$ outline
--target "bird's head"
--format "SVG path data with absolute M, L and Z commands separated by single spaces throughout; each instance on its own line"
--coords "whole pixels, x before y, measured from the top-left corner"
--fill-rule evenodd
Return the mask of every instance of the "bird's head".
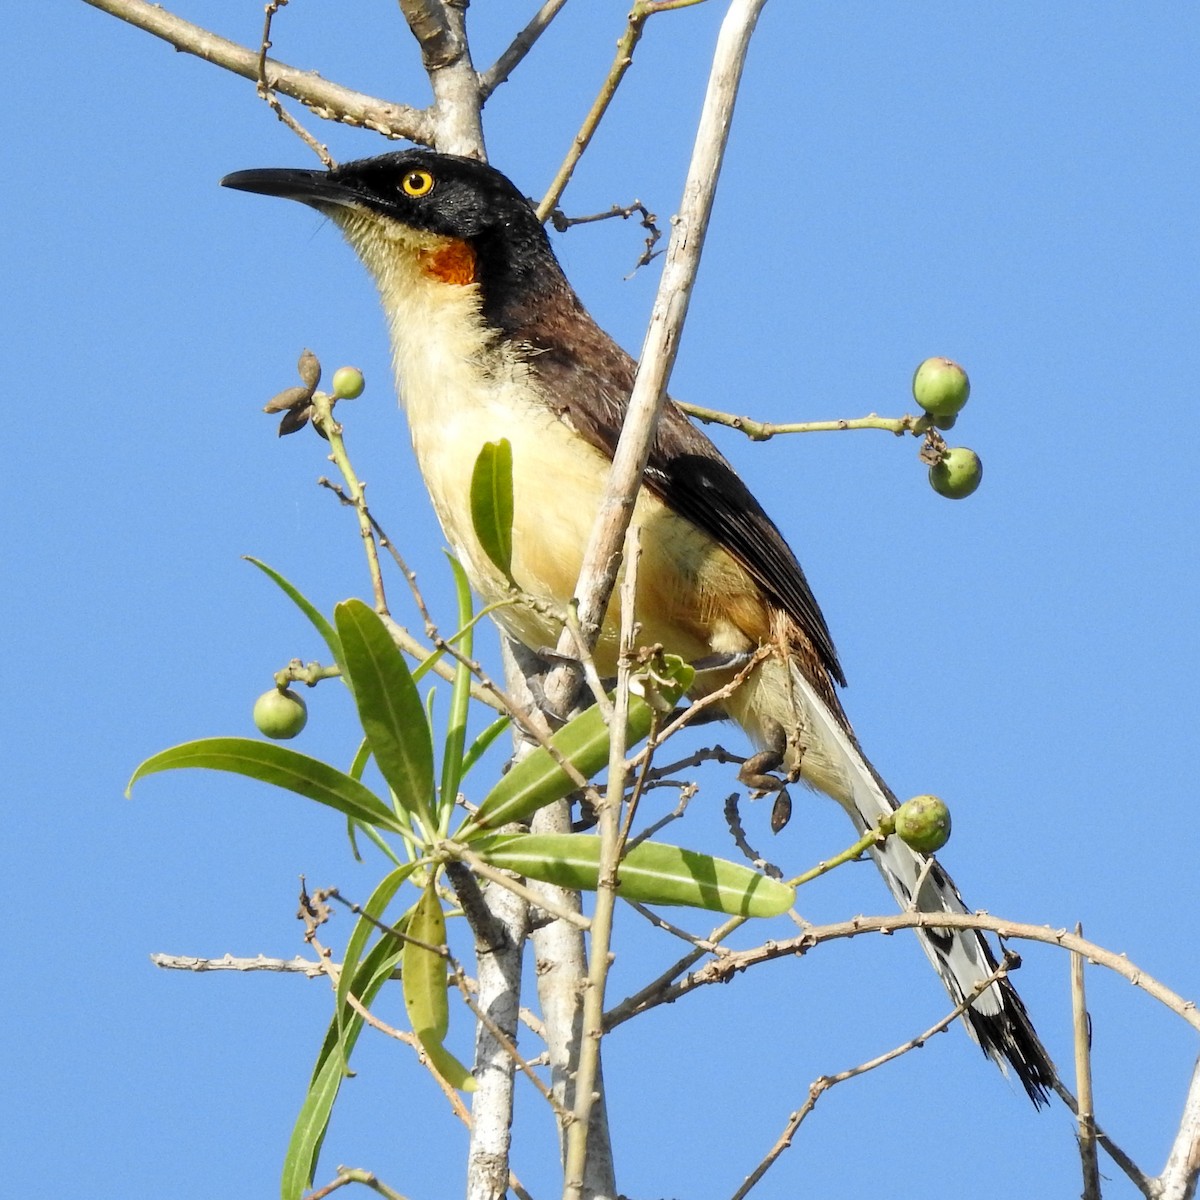
M 416 269 L 436 281 L 454 285 L 479 285 L 484 316 L 493 327 L 511 326 L 537 296 L 557 291 L 565 282 L 533 206 L 503 174 L 476 160 L 416 148 L 346 163 L 329 170 L 272 168 L 238 171 L 221 180 L 223 187 L 291 199 L 310 205 L 336 222 L 382 286 L 396 273 Z

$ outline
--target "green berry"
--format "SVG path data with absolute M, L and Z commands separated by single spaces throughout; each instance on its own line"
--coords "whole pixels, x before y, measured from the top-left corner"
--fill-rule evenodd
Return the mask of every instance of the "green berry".
M 300 733 L 307 721 L 307 708 L 304 700 L 295 692 L 290 689 L 271 688 L 257 699 L 253 708 L 253 719 L 257 728 L 264 736 L 278 740 L 288 740 Z
M 932 417 L 945 418 L 952 417 L 964 407 L 969 397 L 970 385 L 966 372 L 956 363 L 944 357 L 933 357 L 925 360 L 918 367 L 914 375 L 912 387 L 914 397 L 919 406 Z
M 942 800 L 929 794 L 915 797 L 902 804 L 894 815 L 895 832 L 909 847 L 923 853 L 932 853 L 942 848 L 949 839 L 951 831 L 951 818 L 948 808 Z
M 333 395 L 339 399 L 355 399 L 362 395 L 365 385 L 363 374 L 358 368 L 346 366 L 336 369 L 332 379 L 332 387 Z
M 960 499 L 971 495 L 981 484 L 983 470 L 981 460 L 975 452 L 964 447 L 954 447 L 947 450 L 942 460 L 929 469 L 929 481 L 934 490 L 942 496 L 953 499 Z

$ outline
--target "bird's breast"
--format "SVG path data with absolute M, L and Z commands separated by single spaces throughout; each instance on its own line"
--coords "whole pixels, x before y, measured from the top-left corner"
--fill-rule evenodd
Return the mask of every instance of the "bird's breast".
M 562 622 L 554 617 L 573 596 L 583 557 L 612 463 L 572 427 L 529 369 L 522 351 L 483 326 L 474 287 L 431 288 L 419 313 L 409 305 L 392 307 L 392 330 L 398 382 L 418 463 L 445 536 L 485 604 L 509 600 L 509 583 L 484 550 L 474 528 L 470 503 L 472 474 L 484 444 L 506 438 L 512 449 L 514 506 L 512 574 L 521 592 L 538 603 L 508 602 L 494 614 L 509 633 L 536 650 L 555 645 Z M 643 489 L 634 512 L 642 533 L 638 577 L 638 616 L 643 644 L 662 643 L 668 650 L 693 660 L 717 650 L 736 651 L 758 643 L 765 630 L 761 598 L 741 567 L 704 532 Z M 616 602 L 611 607 L 596 655 L 602 672 L 614 671 L 619 620 Z

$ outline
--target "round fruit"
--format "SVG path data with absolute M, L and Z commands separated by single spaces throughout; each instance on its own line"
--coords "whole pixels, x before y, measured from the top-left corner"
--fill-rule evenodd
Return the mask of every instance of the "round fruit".
M 896 834 L 911 848 L 923 853 L 932 853 L 942 848 L 949 839 L 951 831 L 951 818 L 948 808 L 941 799 L 932 795 L 921 795 L 906 801 L 896 812 L 894 817 Z
M 925 360 L 918 367 L 914 375 L 912 387 L 914 397 L 919 406 L 931 416 L 945 418 L 954 416 L 963 408 L 969 398 L 970 386 L 966 372 L 956 363 L 944 357 L 933 357 Z
M 257 699 L 253 708 L 253 719 L 257 728 L 264 736 L 278 740 L 288 740 L 300 733 L 307 721 L 307 708 L 303 699 L 291 689 L 272 688 Z
M 358 368 L 346 366 L 336 370 L 332 379 L 332 388 L 334 396 L 339 399 L 355 399 L 362 395 L 365 385 L 363 374 Z
M 954 447 L 947 450 L 944 458 L 929 470 L 929 481 L 935 491 L 946 498 L 961 499 L 971 495 L 981 484 L 983 470 L 981 461 L 975 452 L 965 447 Z

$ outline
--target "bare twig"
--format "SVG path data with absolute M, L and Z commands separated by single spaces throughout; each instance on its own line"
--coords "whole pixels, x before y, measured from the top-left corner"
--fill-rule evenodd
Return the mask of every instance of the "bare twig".
M 1197 1181 L 1200 1176 L 1200 1060 L 1194 1068 L 1180 1124 L 1166 1164 L 1158 1182 L 1160 1186 L 1159 1200 L 1191 1200 L 1196 1195 Z
M 264 7 L 264 24 L 258 59 L 257 92 L 282 122 L 313 150 L 327 170 L 335 165 L 327 146 L 318 142 L 301 124 L 284 109 L 268 79 L 267 54 L 272 45 L 271 30 L 273 19 L 277 12 L 287 4 L 289 0 L 273 0 Z
M 405 1200 L 404 1196 L 380 1181 L 374 1173 L 364 1169 L 339 1166 L 336 1178 L 329 1184 L 308 1194 L 304 1200 L 323 1200 L 337 1190 L 352 1183 L 361 1184 L 383 1196 L 387 1200 Z
M 357 518 L 371 578 L 375 611 L 382 616 L 389 614 L 376 542 L 365 495 L 365 485 L 359 478 L 349 458 L 343 437 L 343 428 L 334 415 L 334 398 L 322 392 L 315 392 L 312 398 L 313 424 L 327 439 L 330 449 L 330 456 L 345 479 L 349 498 Z
M 822 1095 L 836 1085 L 871 1071 L 923 1045 L 934 1036 L 944 1031 L 959 1018 L 980 994 L 1008 973 L 1009 967 L 1006 961 L 972 989 L 970 993 L 944 1017 L 922 1033 L 878 1057 L 831 1076 L 820 1076 L 810 1087 L 808 1096 L 800 1109 L 792 1114 L 781 1136 L 733 1195 L 732 1200 L 742 1200 L 790 1145 L 793 1137 L 804 1120 L 813 1110 Z
M 291 959 L 270 958 L 262 955 L 252 957 L 237 957 L 227 954 L 217 959 L 154 953 L 149 956 L 154 965 L 163 969 L 198 972 L 221 971 L 238 971 L 243 972 L 258 971 L 303 974 L 311 978 L 324 974 L 327 964 L 297 956 Z
M 592 223 L 617 217 L 627 220 L 635 213 L 639 213 L 641 217 L 640 226 L 646 230 L 645 247 L 628 278 L 639 268 L 647 265 L 661 252 L 654 249 L 663 235 L 657 226 L 657 216 L 649 211 L 640 201 L 636 200 L 627 206 L 613 205 L 608 211 L 577 217 L 568 217 L 557 207 L 550 215 L 550 219 L 556 231 L 565 232 L 573 226 Z
M 609 727 L 610 741 L 606 796 L 597 809 L 601 850 L 597 888 L 593 910 L 587 984 L 583 997 L 581 1034 L 577 1062 L 573 1122 L 567 1126 L 567 1152 L 564 1168 L 564 1200 L 581 1200 L 587 1185 L 586 1171 L 593 1106 L 599 1095 L 601 1041 L 603 1036 L 604 1001 L 610 963 L 610 948 L 618 884 L 618 870 L 625 839 L 620 819 L 627 772 L 625 760 L 630 691 L 629 686 L 635 635 L 634 602 L 639 558 L 638 525 L 632 522 L 625 533 L 626 572 L 623 586 L 617 688 Z
M 1083 1178 L 1082 1200 L 1100 1200 L 1101 1195 L 1092 1091 L 1090 1018 L 1087 1011 L 1084 976 L 1085 957 L 1073 951 L 1070 957 L 1074 1056 L 1076 1074 L 1078 1138 Z M 1081 925 L 1076 923 L 1075 934 L 1081 936 Z
M 736 792 L 727 796 L 723 809 L 726 824 L 737 848 L 755 868 L 772 878 L 783 879 L 783 873 L 781 869 L 767 860 L 749 844 L 741 819 L 738 804 L 739 796 Z
M 545 222 L 558 203 L 573 172 L 605 114 L 626 72 L 632 64 L 633 53 L 643 34 L 646 21 L 656 13 L 695 5 L 703 0 L 635 0 L 628 14 L 626 29 L 618 41 L 616 53 L 607 77 L 575 137 L 565 158 L 537 209 L 539 218 Z M 759 9 L 766 0 L 759 0 Z
M 564 5 L 567 0 L 545 0 L 536 14 L 501 55 L 493 66 L 479 75 L 478 84 L 481 99 L 485 101 L 497 87 L 508 79 L 514 69 L 524 58 Z
M 391 138 L 403 138 L 426 145 L 433 144 L 435 127 L 430 112 L 392 103 L 327 81 L 314 72 L 303 71 L 273 59 L 266 60 L 269 87 L 305 105 L 319 117 L 373 130 Z M 206 60 L 254 83 L 259 79 L 259 53 L 217 35 L 144 0 L 84 0 L 88 4 L 164 40 L 178 50 Z
M 1132 964 L 1126 956 L 1117 954 L 1064 929 L 1009 921 L 983 913 L 974 914 L 906 912 L 886 916 L 858 917 L 842 922 L 810 927 L 802 934 L 790 939 L 774 940 L 761 946 L 729 954 L 669 988 L 658 998 L 641 1007 L 672 1001 L 699 986 L 725 980 L 759 962 L 803 954 L 820 943 L 868 934 L 891 934 L 901 929 L 917 928 L 970 929 L 989 931 L 1002 938 L 1030 940 L 1081 953 L 1098 965 L 1107 967 L 1145 991 L 1200 1032 L 1200 1015 L 1194 1002 L 1185 999 Z M 633 1014 L 625 1012 L 622 1005 L 621 1020 Z
M 719 424 L 741 432 L 754 441 L 765 441 L 782 434 L 826 432 L 857 430 L 881 430 L 900 436 L 907 433 L 916 436 L 928 436 L 933 428 L 929 417 L 908 415 L 897 418 L 882 417 L 873 413 L 865 417 L 785 423 L 764 422 L 744 415 L 737 415 L 677 400 L 680 408 L 691 416 L 705 424 Z
M 1145 1174 L 1129 1156 L 1118 1146 L 1112 1140 L 1098 1124 L 1093 1121 L 1093 1126 L 1098 1144 L 1103 1148 L 1113 1161 L 1148 1200 L 1157 1200 L 1160 1190 L 1158 1180 Z M 1078 1116 L 1079 1108 L 1078 1101 L 1057 1076 L 1050 1084 L 1053 1090 L 1072 1113 Z

